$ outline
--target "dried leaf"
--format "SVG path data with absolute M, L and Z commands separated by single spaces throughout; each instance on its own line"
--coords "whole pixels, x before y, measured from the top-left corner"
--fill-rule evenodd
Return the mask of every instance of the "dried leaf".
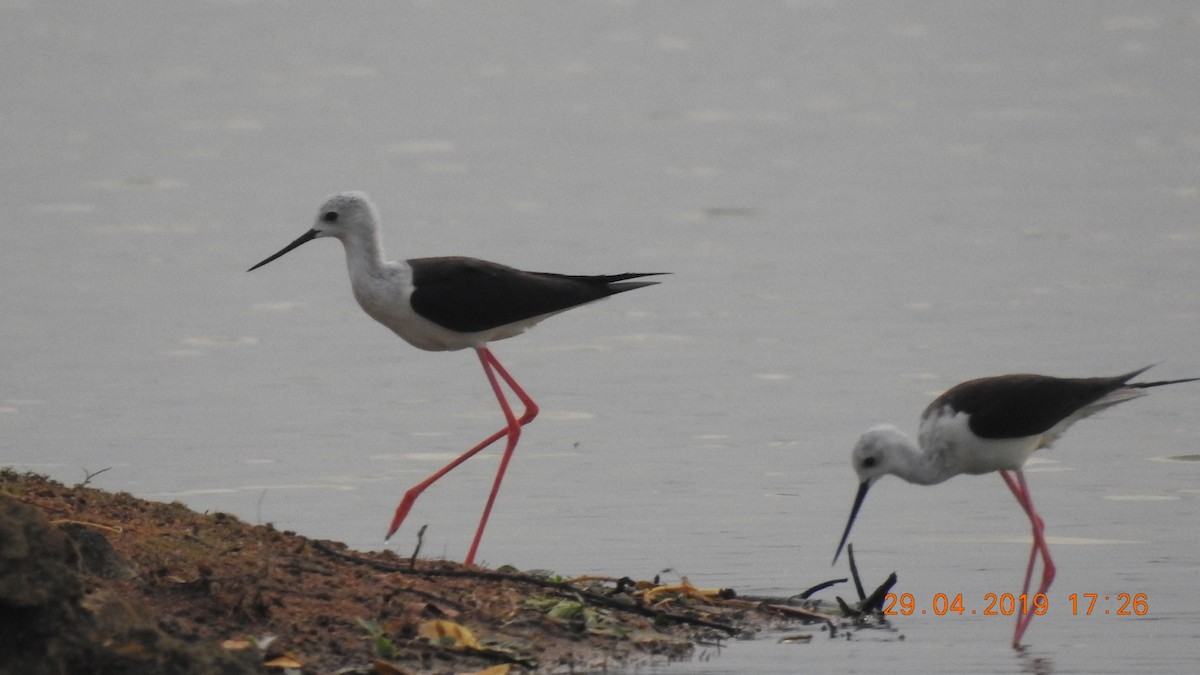
M 303 664 L 292 657 L 286 655 L 284 656 L 277 657 L 266 662 L 262 665 L 268 668 L 276 668 L 285 669 L 294 668 L 296 669 L 303 668 Z
M 418 630 L 419 635 L 439 644 L 463 648 L 476 649 L 482 648 L 477 639 L 469 629 L 455 622 L 444 620 L 433 620 L 421 624 Z
M 643 600 L 650 603 L 655 597 L 667 593 L 671 593 L 701 599 L 707 599 L 720 596 L 724 589 L 716 588 L 707 588 L 705 589 L 697 588 L 690 583 L 685 575 L 679 584 L 669 585 L 662 585 L 648 589 L 643 592 Z

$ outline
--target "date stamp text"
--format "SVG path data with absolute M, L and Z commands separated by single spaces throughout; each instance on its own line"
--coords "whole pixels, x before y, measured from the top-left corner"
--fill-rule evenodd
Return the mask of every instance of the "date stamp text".
M 921 615 L 950 616 L 979 615 L 983 616 L 1044 615 L 1051 610 L 1051 600 L 1046 594 L 1026 595 L 986 593 L 980 602 L 972 604 L 969 600 L 964 600 L 963 594 L 936 593 L 924 605 L 911 593 L 890 593 L 885 596 L 882 613 L 887 616 L 904 616 Z M 1149 612 L 1149 601 L 1146 593 L 1124 593 L 1110 594 L 1088 593 L 1073 593 L 1066 597 L 1066 602 L 1059 611 L 1068 611 L 1073 616 L 1146 616 Z

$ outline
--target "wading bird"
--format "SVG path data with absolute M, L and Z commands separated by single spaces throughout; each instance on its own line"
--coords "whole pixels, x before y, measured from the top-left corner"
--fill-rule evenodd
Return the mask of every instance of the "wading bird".
M 1055 568 L 1045 540 L 1043 520 L 1035 511 L 1022 467 L 1033 452 L 1048 447 L 1077 421 L 1116 404 L 1145 395 L 1147 388 L 1199 380 L 1200 378 L 1134 383 L 1128 381 L 1150 368 L 1146 367 L 1115 377 L 1061 378 L 1029 374 L 1006 375 L 972 380 L 954 386 L 933 401 L 922 414 L 917 446 L 897 428 L 886 424 L 863 433 L 852 453 L 852 464 L 860 482 L 850 515 L 834 558 L 835 564 L 870 487 L 880 478 L 890 473 L 916 485 L 934 485 L 960 474 L 983 474 L 998 471 L 1032 523 L 1033 542 L 1022 593 L 1028 599 L 1047 592 L 1055 576 Z M 1026 595 L 1039 552 L 1043 562 L 1042 580 L 1035 596 Z M 1017 646 L 1034 613 L 1018 613 L 1012 646 Z
M 439 257 L 384 261 L 377 213 L 364 193 L 344 192 L 331 196 L 320 206 L 312 228 L 278 252 L 250 268 L 251 272 L 315 238 L 332 237 L 343 242 L 353 294 L 364 311 L 410 344 L 426 351 L 450 351 L 474 348 L 506 420 L 505 426 L 405 493 L 395 513 L 385 540 L 397 531 L 420 493 L 455 467 L 503 437 L 508 440 L 479 525 L 465 562 L 472 565 L 502 480 L 522 429 L 539 413 L 536 404 L 503 367 L 487 346 L 489 342 L 516 336 L 548 317 L 612 295 L 658 283 L 632 280 L 665 273 L 633 273 L 589 276 L 530 272 L 479 259 L 464 257 Z M 501 379 L 525 406 L 521 416 L 515 415 L 503 392 Z

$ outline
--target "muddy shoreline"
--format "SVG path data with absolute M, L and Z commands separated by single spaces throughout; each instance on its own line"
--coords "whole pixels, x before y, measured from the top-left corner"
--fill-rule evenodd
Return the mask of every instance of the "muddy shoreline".
M 571 578 L 465 566 L 445 560 L 408 560 L 390 552 L 357 552 L 337 542 L 313 540 L 266 525 L 250 525 L 226 513 L 197 513 L 178 503 L 159 503 L 5 470 L 0 473 L 0 617 L 0 673 L 120 672 L 125 673 L 315 673 L 612 672 L 654 662 L 685 660 L 736 639 L 777 639 L 785 631 L 804 639 L 828 639 L 855 624 L 825 603 L 794 598 L 745 598 L 732 589 L 711 589 L 623 577 Z

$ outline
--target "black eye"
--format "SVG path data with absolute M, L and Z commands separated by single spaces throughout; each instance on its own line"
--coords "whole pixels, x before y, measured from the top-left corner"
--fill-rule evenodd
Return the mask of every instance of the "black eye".
M 328 223 L 333 223 L 337 221 L 339 216 L 338 212 L 332 211 L 328 211 L 322 215 L 321 220 Z
M 877 458 L 872 456 L 864 458 L 861 463 L 863 468 L 871 468 L 877 464 Z

